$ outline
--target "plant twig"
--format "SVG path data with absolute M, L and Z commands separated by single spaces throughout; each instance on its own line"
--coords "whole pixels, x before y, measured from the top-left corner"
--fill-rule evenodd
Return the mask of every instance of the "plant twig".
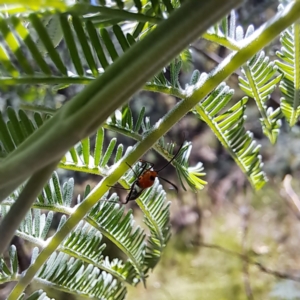
M 287 174 L 284 179 L 282 183 L 283 185 L 283 193 L 281 193 L 284 198 L 285 199 L 288 206 L 296 216 L 298 220 L 299 218 L 300 220 L 300 200 L 298 196 L 295 192 L 291 185 L 292 177 L 291 175 Z
M 243 254 L 230 250 L 218 245 L 206 243 L 203 242 L 198 245 L 207 248 L 213 249 L 230 255 L 238 257 L 243 260 L 246 260 L 249 264 L 254 265 L 260 269 L 263 272 L 278 278 L 290 280 L 298 282 L 300 282 L 300 278 L 299 276 L 295 276 L 287 273 L 275 270 L 273 270 L 254 260 Z

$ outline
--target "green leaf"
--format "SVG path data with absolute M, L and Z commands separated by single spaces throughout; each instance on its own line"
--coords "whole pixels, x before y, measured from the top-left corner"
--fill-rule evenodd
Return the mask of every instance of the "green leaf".
M 178 87 L 180 86 L 179 81 L 179 75 L 182 65 L 182 64 L 181 60 L 176 61 L 176 60 L 172 62 L 170 66 L 171 80 L 171 85 L 177 88 Z
M 54 286 L 58 285 L 68 290 L 69 293 L 88 297 L 92 296 L 98 298 L 124 299 L 127 290 L 119 283 L 113 282 L 113 277 L 105 272 L 102 272 L 97 268 L 90 265 L 85 266 L 83 262 L 77 259 L 69 258 L 68 255 L 61 253 L 57 254 L 53 253 L 46 263 L 45 263 L 36 276 L 36 281 L 40 280 L 44 282 L 49 286 Z
M 230 90 L 225 83 L 222 83 L 204 100 L 198 104 L 195 109 L 196 114 L 208 125 L 215 134 L 219 140 L 245 174 L 252 185 L 256 189 L 260 189 L 265 183 L 267 179 L 262 169 L 261 157 L 259 153 L 260 146 L 254 141 L 251 133 L 243 128 L 245 117 L 244 113 L 248 99 L 245 97 L 223 113 L 219 111 L 230 101 L 233 94 L 233 90 Z
M 268 137 L 272 144 L 275 144 L 279 133 L 279 129 L 281 125 L 281 112 L 278 108 L 273 114 L 273 109 L 267 109 L 266 103 L 269 99 L 271 94 L 274 90 L 277 84 L 280 80 L 282 76 L 280 75 L 274 78 L 275 72 L 276 74 L 278 68 L 274 66 L 274 62 L 269 62 L 269 58 L 264 55 L 266 54 L 262 51 L 249 61 L 246 66 L 243 67 L 242 71 L 244 78 L 239 77 L 240 84 L 239 85 L 242 90 L 250 97 L 252 97 L 255 101 L 262 117 L 261 122 L 264 134 Z
M 113 138 L 110 142 L 105 153 L 104 154 L 100 164 L 101 167 L 107 166 L 106 165 L 108 162 L 111 156 L 116 144 L 117 140 L 116 138 Z
M 276 53 L 282 61 L 275 61 L 278 67 L 283 76 L 279 86 L 283 96 L 280 100 L 281 100 L 281 109 L 290 126 L 294 126 L 298 120 L 300 115 L 300 98 L 299 94 L 300 86 L 300 22 L 298 21 L 293 24 L 293 25 L 282 32 L 280 40 L 282 45 L 281 51 Z
M 145 113 L 145 107 L 143 107 L 140 112 L 138 118 L 138 119 L 133 130 L 133 131 L 138 133 L 140 129 L 141 125 L 141 124 L 143 121 Z
M 96 134 L 96 139 L 94 153 L 94 162 L 95 166 L 99 166 L 101 157 L 102 156 L 102 152 L 104 136 L 104 132 L 103 128 L 99 128 L 99 129 Z
M 18 300 L 24 300 L 22 299 L 31 300 L 51 300 L 43 290 L 40 290 L 33 292 L 31 295 L 25 298 L 25 294 L 22 294 L 19 298 Z
M 13 245 L 12 245 L 9 250 L 9 254 L 11 265 L 12 274 L 15 275 L 17 275 L 18 271 L 18 260 L 16 247 Z

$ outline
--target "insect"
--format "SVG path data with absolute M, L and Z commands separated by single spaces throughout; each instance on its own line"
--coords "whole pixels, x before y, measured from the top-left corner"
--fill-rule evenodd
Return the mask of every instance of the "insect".
M 153 169 L 154 165 L 154 164 L 143 160 L 139 160 L 142 164 L 142 168 L 140 172 L 137 174 L 129 164 L 127 164 L 132 170 L 135 174 L 137 179 L 135 180 L 129 190 L 129 192 L 126 198 L 126 202 L 123 204 L 127 204 L 130 200 L 135 200 L 141 195 L 144 190 L 150 187 L 154 184 L 155 178 L 159 178 L 165 181 L 174 187 L 174 188 L 178 193 L 178 189 L 177 186 L 168 180 L 159 176 L 158 177 L 159 172 L 166 168 L 178 155 L 183 146 L 184 143 L 182 143 L 177 151 L 170 161 L 160 169 L 156 170 Z

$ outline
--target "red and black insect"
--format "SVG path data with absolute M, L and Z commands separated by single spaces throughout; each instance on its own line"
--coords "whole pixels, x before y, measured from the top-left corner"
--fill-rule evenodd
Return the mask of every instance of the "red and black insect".
M 132 168 L 129 164 L 127 164 L 132 170 L 135 174 L 137 179 L 135 180 L 130 189 L 128 189 L 129 191 L 128 195 L 127 195 L 125 204 L 132 200 L 136 200 L 142 193 L 145 189 L 149 188 L 154 184 L 155 178 L 159 178 L 165 181 L 174 187 L 177 192 L 178 192 L 178 190 L 177 186 L 168 180 L 159 176 L 158 177 L 158 173 L 167 167 L 178 155 L 183 146 L 183 142 L 175 154 L 169 162 L 164 166 L 158 170 L 154 170 L 153 168 L 154 164 L 143 160 L 139 161 L 142 162 L 142 167 L 141 171 L 137 174 Z

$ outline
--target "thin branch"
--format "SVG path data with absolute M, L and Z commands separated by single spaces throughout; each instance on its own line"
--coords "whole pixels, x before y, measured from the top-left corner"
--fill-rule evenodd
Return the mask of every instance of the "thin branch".
M 281 193 L 290 209 L 291 209 L 298 219 L 300 219 L 300 200 L 298 196 L 295 192 L 291 185 L 292 177 L 291 175 L 287 174 L 284 179 L 283 182 L 283 193 Z
M 230 250 L 218 245 L 206 243 L 200 243 L 199 246 L 216 250 L 234 256 L 238 257 L 243 260 L 246 260 L 249 264 L 254 265 L 259 268 L 263 272 L 276 277 L 278 278 L 290 280 L 298 282 L 300 282 L 300 278 L 299 276 L 295 276 L 284 272 L 273 270 L 254 260 L 243 254 Z

